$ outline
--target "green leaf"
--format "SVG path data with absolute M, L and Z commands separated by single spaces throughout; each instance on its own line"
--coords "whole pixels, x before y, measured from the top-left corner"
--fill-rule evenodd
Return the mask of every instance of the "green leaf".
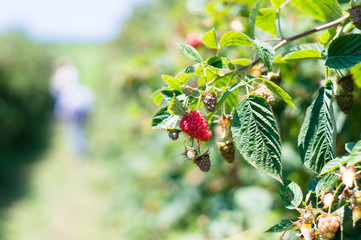
M 361 162 L 361 140 L 359 140 L 355 145 L 352 150 L 347 164 L 348 168 L 350 166 L 358 163 Z
M 181 84 L 178 80 L 171 76 L 167 75 L 161 75 L 162 78 L 172 89 L 182 92 Z
M 195 68 L 192 66 L 188 66 L 184 71 L 184 73 L 191 74 L 195 73 Z
M 218 46 L 216 32 L 214 28 L 213 29 L 206 33 L 204 35 L 202 39 L 202 40 L 204 44 L 205 45 L 210 48 L 217 49 L 218 49 Z
M 338 69 L 350 68 L 361 62 L 361 34 L 352 34 L 348 35 L 338 36 L 336 39 L 332 41 L 329 47 L 326 60 L 325 65 L 329 67 L 329 68 Z
M 238 106 L 232 122 L 231 128 L 234 138 L 236 146 L 245 160 L 249 162 L 253 166 L 262 172 L 274 178 L 282 183 L 281 143 L 278 128 L 271 107 L 265 99 L 256 95 L 249 95 L 249 97 L 242 100 Z
M 273 226 L 266 231 L 264 232 L 282 232 L 288 229 L 293 225 L 295 228 L 296 226 L 292 223 L 298 221 L 298 219 L 285 219 L 283 220 L 282 220 L 278 223 Z
M 329 28 L 326 32 L 321 35 L 320 39 L 320 43 L 324 45 L 327 45 L 333 38 L 336 34 L 336 30 L 333 26 L 332 28 Z
M 316 187 L 315 191 L 316 195 L 318 195 L 324 191 L 325 191 L 332 187 L 334 183 L 338 180 L 338 176 L 331 172 L 321 178 L 317 184 Z
M 316 19 L 322 21 L 331 21 L 336 19 L 342 17 L 342 10 L 337 0 L 316 0 L 318 1 L 310 0 L 292 0 L 292 3 L 306 13 L 312 16 Z
M 241 59 L 237 59 L 230 61 L 234 64 L 241 65 L 249 65 L 252 61 L 248 59 L 244 58 L 239 58 Z
M 206 118 L 207 121 L 210 121 L 216 113 L 220 108 L 225 101 L 229 95 L 230 94 L 236 89 L 242 86 L 245 86 L 244 82 L 240 81 L 232 85 L 222 96 L 218 101 L 214 112 L 209 113 Z
M 351 68 L 351 71 L 354 77 L 354 82 L 358 88 L 361 88 L 361 63 L 358 64 Z
M 291 49 L 291 52 L 296 51 L 304 50 L 307 49 L 311 49 L 316 50 L 320 52 L 321 52 L 322 55 L 325 50 L 325 47 L 321 44 L 315 43 L 312 43 L 308 44 L 304 44 L 298 45 L 298 46 Z
M 269 70 L 270 68 L 271 70 L 272 63 L 275 56 L 275 52 L 272 46 L 269 44 L 259 40 L 252 40 L 253 46 L 254 46 L 256 51 L 259 56 L 266 64 Z
M 161 92 L 158 93 L 152 96 L 153 100 L 156 105 L 161 105 L 159 104 L 163 101 L 164 97 Z
M 220 40 L 220 44 L 221 46 L 240 45 L 253 46 L 253 45 L 249 37 L 241 32 L 229 31 L 222 36 Z
M 202 58 L 199 54 L 197 50 L 193 47 L 187 44 L 181 43 L 179 45 L 180 48 L 186 56 L 195 61 L 199 63 L 203 62 Z
M 309 59 L 321 59 L 323 58 L 320 52 L 316 50 L 310 49 L 304 49 L 306 50 L 295 51 L 287 54 L 280 60 L 291 61 L 295 61 Z
M 229 70 L 228 64 L 231 62 L 227 59 L 223 57 L 212 57 L 206 60 L 207 65 L 208 64 L 215 68 L 222 70 Z
M 274 7 L 275 8 L 279 8 L 281 6 L 284 1 L 285 3 L 285 0 L 271 0 L 271 2 Z
M 320 173 L 324 165 L 335 157 L 336 127 L 332 105 L 333 97 L 333 85 L 331 81 L 327 81 L 326 86 L 321 88 L 306 111 L 306 115 L 298 137 L 298 145 L 302 160 L 306 167 L 317 173 Z
M 283 185 L 280 186 L 280 193 L 281 199 L 286 208 L 290 209 L 294 209 L 298 207 L 301 203 L 303 198 L 303 194 L 301 188 L 294 182 L 287 180 L 285 180 Z
M 296 109 L 294 102 L 293 102 L 291 97 L 279 86 L 276 84 L 266 79 L 264 79 L 264 82 L 271 91 L 276 94 L 280 97 L 289 105 L 295 109 Z
M 181 102 L 178 100 L 176 96 L 173 96 L 173 97 L 168 107 L 168 112 L 173 115 L 183 116 L 186 111 L 183 106 Z
M 274 9 L 269 9 L 263 8 L 265 9 L 260 9 L 257 15 L 256 20 L 256 26 L 265 31 L 273 35 L 274 36 L 276 36 L 276 27 L 277 11 Z
M 252 8 L 249 19 L 250 19 L 249 28 L 251 33 L 250 34 L 251 38 L 254 38 L 254 33 L 256 21 L 257 16 L 260 6 L 260 0 L 256 2 Z
M 175 128 L 180 117 L 178 116 L 172 115 L 167 111 L 167 107 L 161 108 L 158 112 L 154 117 L 152 121 L 152 128 L 155 129 L 166 129 L 170 128 L 173 129 Z
M 340 164 L 343 164 L 347 162 L 348 156 L 341 156 L 334 159 L 333 159 L 326 164 L 322 169 L 320 174 L 323 175 L 327 173 L 331 172 L 337 169 L 338 169 Z

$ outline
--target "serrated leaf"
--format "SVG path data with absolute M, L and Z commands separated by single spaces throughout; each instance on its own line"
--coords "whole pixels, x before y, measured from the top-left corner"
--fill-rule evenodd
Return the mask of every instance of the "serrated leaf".
M 321 35 L 320 39 L 320 43 L 323 45 L 327 45 L 333 38 L 336 34 L 336 30 L 333 26 L 332 28 L 329 28 L 326 32 Z
M 252 61 L 248 59 L 244 58 L 239 58 L 241 59 L 237 59 L 230 61 L 234 64 L 241 65 L 249 65 Z
M 181 83 L 175 78 L 171 76 L 167 75 L 161 75 L 162 79 L 172 88 L 175 90 L 182 92 Z
M 337 169 L 338 169 L 340 164 L 345 164 L 343 163 L 347 162 L 348 157 L 344 156 L 341 156 L 334 159 L 333 159 L 326 164 L 322 169 L 320 174 L 323 175 L 327 173 L 331 172 Z
M 266 64 L 269 70 L 270 70 L 275 56 L 275 52 L 272 46 L 269 44 L 259 40 L 252 40 L 253 45 L 256 51 L 259 56 Z
M 152 128 L 155 129 L 166 129 L 170 128 L 174 129 L 175 128 L 180 117 L 178 116 L 172 115 L 168 112 L 167 107 L 161 108 L 158 112 L 154 117 L 152 121 Z
M 320 52 L 316 50 L 310 49 L 304 49 L 306 50 L 302 50 L 289 53 L 284 56 L 281 60 L 290 62 L 292 61 L 296 61 L 310 59 L 321 59 L 323 58 Z
M 298 221 L 298 219 L 286 219 L 282 220 L 278 223 L 273 226 L 266 231 L 264 232 L 282 232 L 288 229 L 293 225 L 295 228 L 296 226 L 292 223 Z
M 360 88 L 361 88 L 361 63 L 358 64 L 351 68 L 351 72 L 352 72 L 354 78 L 354 82 L 357 87 Z
M 222 36 L 219 43 L 220 43 L 220 47 L 221 46 L 240 45 L 253 46 L 253 45 L 249 37 L 241 32 L 229 31 Z
M 333 99 L 333 85 L 331 81 L 327 81 L 326 86 L 321 88 L 306 111 L 306 115 L 298 137 L 298 146 L 302 160 L 305 166 L 317 173 L 320 173 L 324 165 L 328 162 L 334 159 L 335 153 L 336 131 L 336 127 L 332 105 Z
M 330 172 L 321 178 L 317 184 L 315 190 L 316 195 L 318 195 L 324 191 L 325 191 L 332 187 L 334 183 L 338 180 L 338 175 L 337 177 L 334 173 Z
M 195 68 L 192 66 L 188 66 L 184 71 L 184 73 L 191 74 L 195 73 Z
M 168 112 L 173 115 L 183 116 L 183 115 L 186 111 L 183 106 L 181 102 L 178 100 L 176 96 L 173 96 L 173 97 L 170 103 L 169 104 L 168 108 Z
M 187 57 L 199 63 L 203 62 L 202 58 L 199 54 L 197 50 L 193 47 L 187 44 L 181 43 L 179 45 L 180 48 Z
M 274 36 L 276 36 L 276 27 L 277 11 L 274 9 L 269 9 L 263 8 L 265 9 L 259 9 L 259 11 L 256 18 L 256 26 L 264 31 L 268 32 L 269 33 Z
M 260 0 L 256 2 L 252 8 L 249 19 L 250 23 L 249 24 L 250 34 L 251 38 L 254 38 L 254 33 L 256 21 L 257 16 L 260 6 Z
M 292 0 L 292 3 L 306 13 L 312 16 L 316 19 L 322 21 L 331 21 L 336 19 L 342 17 L 342 10 L 337 0 L 316 0 L 318 1 L 310 0 Z
M 253 166 L 262 172 L 274 178 L 282 183 L 281 143 L 278 128 L 271 108 L 268 102 L 262 97 L 255 95 L 249 95 L 249 97 L 242 100 L 238 106 L 232 122 L 231 128 L 234 138 L 236 146 L 245 160 L 249 162 Z
M 333 40 L 329 46 L 326 60 L 325 65 L 330 68 L 337 69 L 341 69 L 350 68 L 361 62 L 361 34 L 352 34 L 340 36 Z
M 273 8 L 279 8 L 282 4 L 282 3 L 286 1 L 284 0 L 271 0 L 271 4 L 275 7 Z
M 349 167 L 350 166 L 358 163 L 361 162 L 361 140 L 357 142 L 356 143 L 351 152 L 350 156 L 348 160 L 347 166 Z
M 284 180 L 284 185 L 281 185 L 280 188 L 280 193 L 281 199 L 286 208 L 290 209 L 294 209 L 298 207 L 301 203 L 303 198 L 303 194 L 301 188 L 294 182 L 288 180 Z
M 264 82 L 271 91 L 276 94 L 284 100 L 287 104 L 295 109 L 296 109 L 294 102 L 293 102 L 291 97 L 279 86 L 276 84 L 266 79 L 264 79 Z
M 207 65 L 208 64 L 215 68 L 222 70 L 229 70 L 228 63 L 230 63 L 230 61 L 223 57 L 212 57 L 206 60 Z
M 183 94 L 179 91 L 165 88 L 161 89 L 160 89 L 165 101 L 169 104 L 174 95 L 176 95 L 177 96 Z
M 213 29 L 206 33 L 204 35 L 202 39 L 202 40 L 204 44 L 205 45 L 210 48 L 217 49 L 218 49 L 218 46 L 216 32 L 214 28 Z

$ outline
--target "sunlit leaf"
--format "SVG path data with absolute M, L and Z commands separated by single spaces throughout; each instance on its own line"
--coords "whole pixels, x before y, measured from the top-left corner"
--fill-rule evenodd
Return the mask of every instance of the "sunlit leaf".
M 330 21 L 342 17 L 342 10 L 337 0 L 316 0 L 318 1 L 310 0 L 292 0 L 291 2 L 302 10 L 306 13 L 314 17 L 315 19 L 323 21 Z
M 180 48 L 187 57 L 197 62 L 201 63 L 203 61 L 201 56 L 199 54 L 197 50 L 193 47 L 187 44 L 181 43 L 179 45 Z
M 361 162 L 361 140 L 359 140 L 354 146 L 351 152 L 350 156 L 348 160 L 347 166 L 350 166 L 358 163 Z
M 303 194 L 300 187 L 294 182 L 288 180 L 284 180 L 284 184 L 280 186 L 280 193 L 281 199 L 286 208 L 290 209 L 294 209 L 298 207 L 301 203 L 303 198 Z
M 273 35 L 274 36 L 276 36 L 276 27 L 277 11 L 274 9 L 259 9 L 259 11 L 256 18 L 256 26 L 264 31 L 265 31 Z
M 202 40 L 205 46 L 206 45 L 208 47 L 215 49 L 218 49 L 218 46 L 216 33 L 214 28 L 208 32 L 203 36 Z
M 154 117 L 152 121 L 152 128 L 155 129 L 166 129 L 170 128 L 173 129 L 175 128 L 177 123 L 180 118 L 179 116 L 172 115 L 168 112 L 167 107 L 163 107 L 165 108 L 160 109 L 156 115 Z

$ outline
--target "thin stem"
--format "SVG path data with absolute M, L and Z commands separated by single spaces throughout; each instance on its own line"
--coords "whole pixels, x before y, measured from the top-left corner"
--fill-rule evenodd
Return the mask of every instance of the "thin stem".
M 282 4 L 281 4 L 280 8 L 282 8 L 292 0 L 288 0 L 286 1 Z
M 337 193 L 340 188 L 342 185 L 341 183 L 336 189 L 333 195 L 333 200 L 329 207 L 328 212 L 329 215 L 331 213 L 331 209 L 334 201 Z
M 282 32 L 281 25 L 281 21 L 280 16 L 281 10 L 279 7 L 277 10 L 277 20 L 279 33 L 282 39 L 284 38 L 284 36 Z

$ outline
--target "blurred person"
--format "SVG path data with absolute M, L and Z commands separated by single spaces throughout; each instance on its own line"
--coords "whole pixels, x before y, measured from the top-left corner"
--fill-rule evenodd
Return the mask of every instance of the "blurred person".
M 89 113 L 90 113 L 94 106 L 95 98 L 94 94 L 91 88 L 80 82 L 80 76 L 79 72 L 75 66 L 69 63 L 65 63 L 57 67 L 54 71 L 50 81 L 50 90 L 54 100 L 54 112 L 56 119 L 64 123 L 66 130 L 66 138 L 67 144 L 71 150 L 83 156 L 87 155 L 89 151 L 88 146 L 85 128 Z

